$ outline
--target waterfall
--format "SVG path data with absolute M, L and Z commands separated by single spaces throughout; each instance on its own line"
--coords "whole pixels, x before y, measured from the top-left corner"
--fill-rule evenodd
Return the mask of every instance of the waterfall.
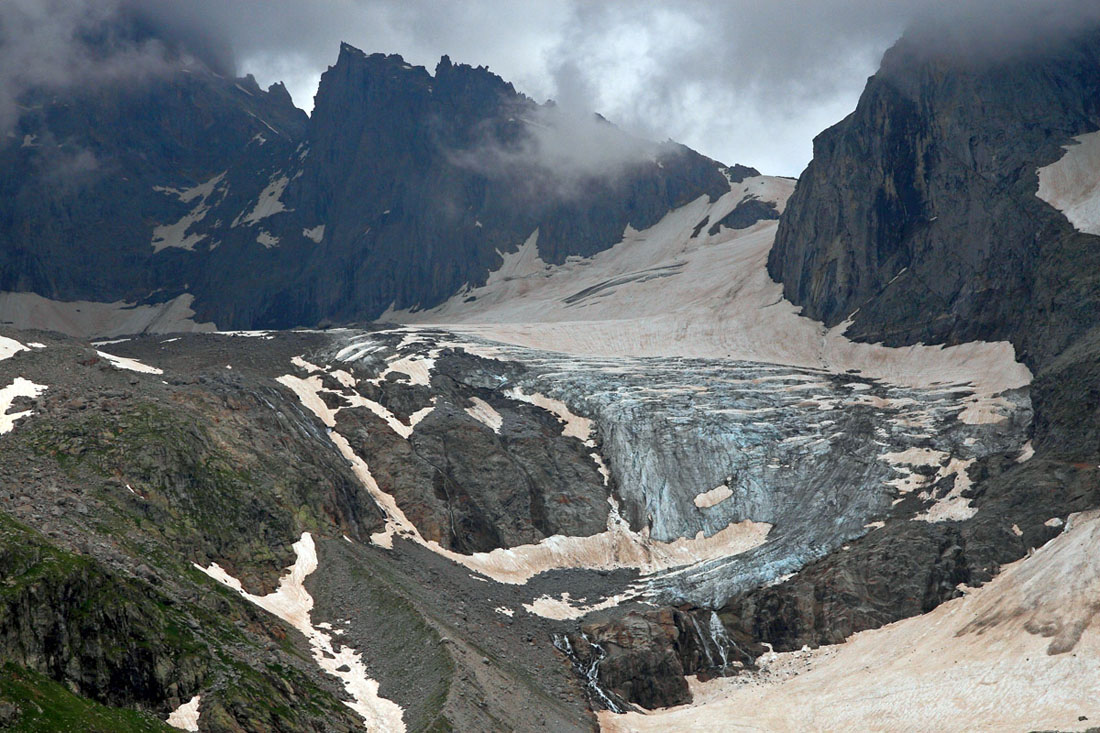
M 711 637 L 721 657 L 723 671 L 728 665 L 728 649 L 734 645 L 729 638 L 725 628 L 716 612 L 712 610 L 709 623 L 709 628 Z
M 601 646 L 590 639 L 586 634 L 582 632 L 581 636 L 596 653 L 591 661 L 586 664 L 579 659 L 568 638 L 565 634 L 553 634 L 552 639 L 553 645 L 570 659 L 576 671 L 585 678 L 587 686 L 598 702 L 612 712 L 617 713 L 623 713 L 629 711 L 614 700 L 611 694 L 600 685 L 598 675 L 599 665 L 607 655 Z
M 731 665 L 730 651 L 736 649 L 736 644 L 729 637 L 725 628 L 716 612 L 712 610 L 706 628 L 702 627 L 695 615 L 690 613 L 686 614 L 690 620 L 703 652 L 707 666 L 711 669 L 717 669 L 724 672 Z
M 703 632 L 699 625 L 698 621 L 694 615 L 689 613 L 687 615 L 693 626 L 705 656 L 708 667 L 715 667 L 714 657 L 711 652 L 708 642 L 708 635 Z

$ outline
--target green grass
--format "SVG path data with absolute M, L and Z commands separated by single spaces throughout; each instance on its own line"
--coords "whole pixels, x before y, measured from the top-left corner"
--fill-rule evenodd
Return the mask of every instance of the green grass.
M 0 702 L 14 705 L 20 712 L 5 730 L 21 733 L 120 733 L 168 732 L 177 730 L 149 714 L 131 710 L 111 708 L 75 694 L 62 685 L 40 674 L 7 662 L 0 670 Z

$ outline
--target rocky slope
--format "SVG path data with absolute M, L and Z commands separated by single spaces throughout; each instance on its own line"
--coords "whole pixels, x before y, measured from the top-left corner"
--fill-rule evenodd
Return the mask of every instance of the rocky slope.
M 548 622 L 521 609 L 536 589 L 495 589 L 426 549 L 397 539 L 392 552 L 371 543 L 372 534 L 384 535 L 387 517 L 363 480 L 326 434 L 326 425 L 275 377 L 298 371 L 291 360 L 334 343 L 325 335 L 165 337 L 96 348 L 50 335 L 20 334 L 32 347 L 6 337 L 0 371 L 7 422 L 0 440 L 2 460 L 4 586 L 0 615 L 0 639 L 7 669 L 0 691 L 4 713 L 16 730 L 48 729 L 67 707 L 139 711 L 125 725 L 152 730 L 196 696 L 202 731 L 359 730 L 377 707 L 398 705 L 400 724 L 412 730 L 592 729 L 582 692 L 567 661 L 551 646 Z M 305 619 L 262 600 L 279 596 L 284 569 L 298 561 L 306 537 L 317 563 L 304 577 Z M 427 443 L 487 429 L 464 411 L 439 405 L 438 427 L 425 424 L 419 432 Z M 513 531 L 540 538 L 548 528 L 537 518 L 508 518 Z M 534 480 L 514 487 L 524 502 L 559 488 Z M 530 406 L 524 431 L 555 432 L 536 408 Z M 37 397 L 12 396 L 24 373 L 36 376 Z M 348 414 L 348 425 L 380 429 L 362 406 Z M 384 400 L 397 409 L 405 384 L 394 383 Z M 475 525 L 493 527 L 491 513 L 474 505 Z M 430 478 L 416 487 L 430 503 L 437 501 Z M 580 454 L 596 488 L 603 482 L 586 454 Z M 489 463 L 498 459 L 476 447 L 467 452 Z M 326 668 L 322 647 L 342 660 Z M 448 477 L 445 467 L 434 477 L 436 489 Z M 408 662 L 408 649 L 419 649 L 415 665 Z M 236 583 L 256 595 L 240 598 Z M 63 689 L 73 702 L 57 702 Z M 429 532 L 432 514 L 420 521 Z

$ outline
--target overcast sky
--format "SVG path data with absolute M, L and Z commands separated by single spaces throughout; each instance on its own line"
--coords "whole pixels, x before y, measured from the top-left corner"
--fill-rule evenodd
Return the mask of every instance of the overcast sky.
M 214 11 L 233 29 L 239 70 L 254 73 L 262 83 L 285 80 L 297 104 L 309 110 L 320 73 L 333 62 L 341 39 L 368 52 L 401 53 L 408 61 L 433 69 L 441 54 L 449 54 L 454 61 L 487 66 L 539 102 L 551 98 L 568 107 L 597 111 L 624 128 L 659 141 L 670 137 L 723 162 L 751 164 L 770 174 L 797 175 L 810 159 L 812 137 L 851 111 L 866 80 L 915 10 L 928 3 L 873 0 L 677 0 L 673 3 L 602 0 L 470 0 L 453 2 L 398 0 L 255 0 L 220 1 Z
M 72 40 L 122 8 L 152 21 L 160 38 L 176 39 L 224 72 L 253 73 L 263 85 L 285 80 L 297 104 L 309 111 L 320 74 L 334 61 L 343 40 L 367 52 L 401 53 L 409 62 L 433 68 L 442 54 L 456 62 L 487 66 L 538 102 L 554 98 L 566 111 L 600 113 L 628 131 L 655 140 L 674 139 L 726 163 L 745 163 L 771 174 L 798 175 L 810 158 L 812 137 L 850 112 L 882 55 L 907 26 L 936 24 L 930 43 L 955 34 L 967 48 L 986 42 L 992 49 L 1019 37 L 1041 38 L 1041 25 L 1059 33 L 1081 26 L 1083 17 L 1100 23 L 1100 0 L 0 0 L 0 127 L 19 115 L 15 101 L 22 90 L 37 85 L 89 84 L 97 79 L 155 72 L 160 56 L 156 47 L 138 47 L 105 59 L 90 55 Z

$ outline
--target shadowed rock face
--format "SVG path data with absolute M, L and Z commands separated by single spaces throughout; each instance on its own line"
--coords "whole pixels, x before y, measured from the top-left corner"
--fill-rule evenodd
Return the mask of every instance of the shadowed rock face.
M 251 77 L 227 80 L 194 63 L 128 86 L 99 86 L 65 97 L 31 91 L 23 102 L 28 109 L 0 150 L 5 216 L 0 219 L 0 291 L 30 292 L 52 299 L 158 304 L 190 292 L 199 321 L 213 321 L 223 328 L 282 327 L 375 318 L 388 308 L 432 307 L 469 284 L 478 284 L 538 228 L 540 254 L 547 263 L 594 253 L 617 243 L 628 225 L 642 230 L 676 207 L 705 194 L 715 199 L 730 188 L 718 164 L 679 145 L 635 141 L 603 120 L 585 122 L 620 152 L 618 163 L 605 169 L 564 170 L 537 135 L 565 120 L 552 106 L 535 104 L 488 70 L 441 61 L 434 75 L 395 56 L 367 55 L 344 44 L 335 65 L 323 75 L 312 119 L 295 108 L 281 84 L 263 92 Z
M 578 669 L 589 681 L 589 694 L 600 707 L 614 706 L 624 710 L 636 706 L 651 709 L 689 703 L 692 698 L 685 676 L 698 675 L 704 678 L 715 673 L 728 674 L 751 667 L 755 657 L 765 649 L 744 636 L 736 640 L 728 635 L 715 614 L 667 607 L 642 611 L 634 610 L 612 616 L 597 614 L 586 620 L 579 630 L 558 641 L 559 646 L 567 650 Z
M 791 197 L 769 260 L 769 273 L 784 284 L 784 294 L 812 317 L 834 326 L 852 315 L 851 336 L 895 344 L 1010 338 L 1031 365 L 1060 352 L 1091 323 L 1097 297 L 1094 237 L 1077 233 L 1057 210 L 1035 196 L 1038 185 L 1036 169 L 1058 160 L 1072 137 L 1100 127 L 1100 33 L 1092 31 L 1021 54 L 965 60 L 937 54 L 915 39 L 902 39 L 884 58 L 881 70 L 870 80 L 853 114 L 815 138 L 814 156 Z

